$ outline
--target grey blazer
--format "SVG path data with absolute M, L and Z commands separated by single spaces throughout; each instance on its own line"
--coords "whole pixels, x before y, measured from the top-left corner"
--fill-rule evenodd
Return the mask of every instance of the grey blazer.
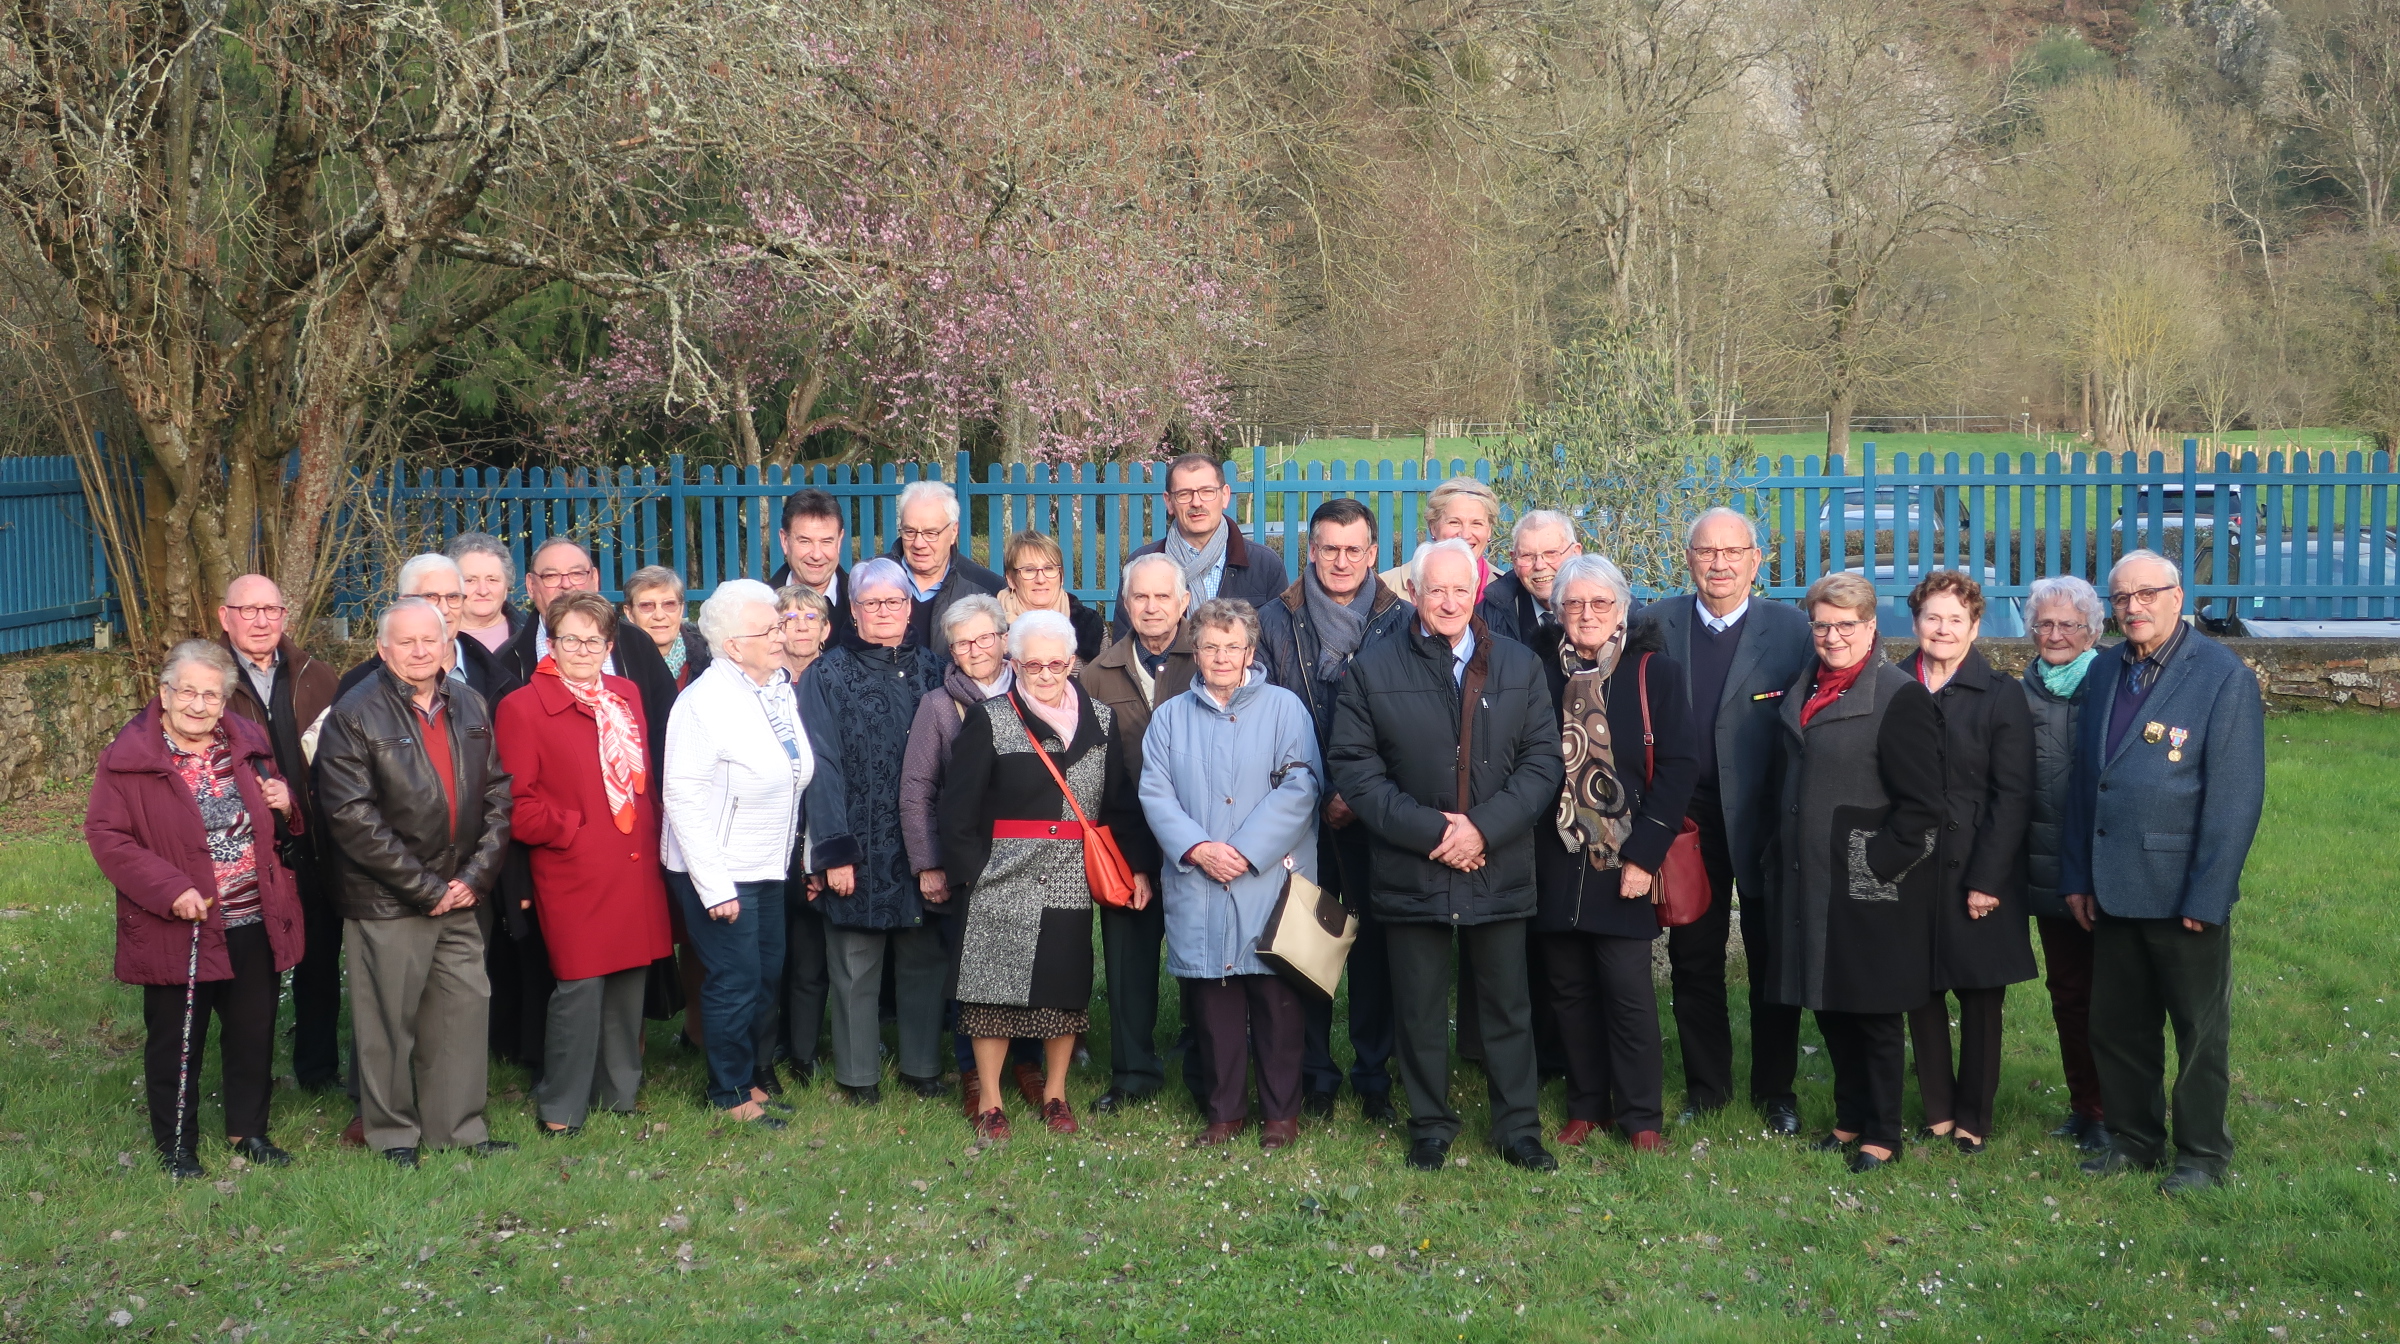
M 2113 752 L 2103 750 L 2129 647 L 2122 643 L 2102 650 L 2088 672 L 2061 840 L 2059 891 L 2094 896 L 2102 911 L 2125 919 L 2191 918 L 2213 926 L 2226 923 L 2239 894 L 2239 877 L 2260 818 L 2265 785 L 2263 704 L 2257 677 L 2226 647 L 2195 630 L 2187 630 L 2133 724 Z
M 1737 885 L 1747 894 L 1763 893 L 1760 854 L 1774 826 L 1781 701 L 1814 655 L 1806 618 L 1795 608 L 1754 594 L 1743 618 L 1743 632 L 1723 688 L 1715 716 L 1716 780 Z M 1689 704 L 1692 627 L 1698 618 L 1696 596 L 1680 594 L 1644 605 L 1636 621 L 1639 626 L 1655 630 L 1668 654 L 1683 671 L 1684 691 Z

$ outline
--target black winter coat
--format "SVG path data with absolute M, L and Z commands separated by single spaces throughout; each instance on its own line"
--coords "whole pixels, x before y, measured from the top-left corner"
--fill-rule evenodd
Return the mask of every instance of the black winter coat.
M 912 644 L 884 647 L 855 643 L 825 651 L 804 673 L 796 698 L 816 765 L 803 801 L 802 823 L 812 872 L 852 865 L 856 885 L 848 897 L 826 887 L 811 903 L 835 927 L 887 931 L 920 928 L 928 918 L 902 833 L 900 806 L 901 770 L 919 701 L 942 686 L 943 670 L 934 653 Z
M 1945 817 L 1933 857 L 1939 884 L 1933 915 L 1936 989 L 1993 988 L 2034 978 L 2037 971 L 2028 937 L 2025 841 L 2031 802 L 2033 769 L 2032 718 L 2020 688 L 1971 648 L 1958 670 L 1933 697 L 1943 720 Z M 1967 915 L 1967 894 L 1971 889 L 1996 897 L 2000 907 L 1980 920 Z M 1918 673 L 1914 654 L 1900 666 L 1913 677 Z
M 1329 746 L 1337 696 L 1344 676 L 1322 681 L 1314 671 L 1323 645 L 1307 607 L 1302 581 L 1296 580 L 1277 599 L 1258 609 L 1261 625 L 1260 652 L 1269 680 L 1300 698 L 1315 720 L 1321 752 Z M 1405 628 L 1414 618 L 1414 607 L 1387 585 L 1370 576 L 1376 588 L 1365 630 L 1352 661 L 1377 642 Z
M 950 565 L 941 587 L 930 598 L 913 604 L 905 642 L 936 651 L 937 656 L 947 660 L 947 643 L 941 637 L 941 617 L 962 597 L 974 594 L 997 596 L 1005 584 L 999 575 L 972 560 L 963 550 L 954 547 Z M 896 540 L 885 556 L 906 568 L 907 561 L 901 543 Z M 843 586 L 846 590 L 850 587 L 846 576 Z
M 1477 613 L 1496 633 L 1532 647 L 1543 628 L 1541 603 L 1512 570 L 1492 577 L 1477 606 Z
M 1763 935 L 1749 951 L 1757 991 L 1769 1002 L 1835 1012 L 1893 1014 L 1917 1008 L 1932 995 L 1932 907 L 1938 886 L 1930 859 L 1943 814 L 1942 723 L 1930 694 L 1910 675 L 1872 652 L 1873 662 L 1841 699 L 1821 710 L 1804 729 L 1799 720 L 1817 676 L 1813 659 L 1780 699 L 1778 824 L 1763 858 L 1771 895 L 1766 917 L 1744 926 Z
M 1281 555 L 1271 547 L 1246 537 L 1238 521 L 1233 524 L 1228 538 L 1223 572 L 1220 577 L 1216 597 L 1248 601 L 1262 613 L 1288 586 L 1287 572 Z M 1122 603 L 1118 604 L 1111 628 L 1111 639 L 1123 639 L 1131 629 Z M 1143 555 L 1165 552 L 1166 538 L 1162 537 L 1131 552 L 1126 563 Z M 1195 610 L 1203 599 L 1196 589 L 1191 594 L 1191 607 Z
M 380 920 L 427 914 L 439 903 L 450 880 L 461 881 L 489 903 L 510 838 L 511 778 L 500 763 L 488 709 L 474 690 L 452 684 L 443 698 L 457 797 L 455 810 L 420 740 L 421 726 L 408 687 L 386 668 L 378 672 L 337 701 L 325 717 L 314 762 L 314 784 L 336 855 L 336 907 L 344 919 Z
M 1655 872 L 1682 827 L 1698 771 L 1698 753 L 1690 733 L 1681 672 L 1653 630 L 1647 628 L 1633 633 L 1604 687 L 1614 764 L 1635 821 L 1619 855 L 1622 861 Z M 1540 900 L 1533 928 L 1536 933 L 1576 932 L 1647 940 L 1661 933 L 1652 900 L 1620 898 L 1621 869 L 1595 870 L 1585 855 L 1567 851 L 1552 815 L 1533 829 Z M 1561 704 L 1568 677 L 1559 656 L 1564 631 L 1554 625 L 1536 633 L 1534 649 L 1546 674 L 1554 704 Z M 1645 777 L 1644 712 L 1639 693 L 1646 658 L 1653 773 Z
M 2059 887 L 2062 826 L 2073 772 L 2078 721 L 2091 682 L 2079 683 L 2071 699 L 2054 695 L 2040 677 L 2038 656 L 2026 666 L 2021 680 L 2032 721 L 2034 753 L 2032 798 L 2026 841 L 2028 914 L 2043 918 L 2072 918 Z
M 1452 646 L 1413 623 L 1355 656 L 1340 692 L 1327 756 L 1330 778 L 1370 836 L 1371 910 L 1383 921 L 1463 925 L 1529 918 L 1537 907 L 1532 831 L 1551 817 L 1562 781 L 1558 717 L 1532 651 L 1490 631 L 1478 620 L 1464 685 L 1474 693 L 1462 720 L 1462 687 L 1452 679 Z M 1466 873 L 1429 858 L 1448 826 L 1443 813 L 1463 811 L 1486 842 L 1485 866 Z M 1461 724 L 1471 729 L 1467 798 L 1459 799 Z

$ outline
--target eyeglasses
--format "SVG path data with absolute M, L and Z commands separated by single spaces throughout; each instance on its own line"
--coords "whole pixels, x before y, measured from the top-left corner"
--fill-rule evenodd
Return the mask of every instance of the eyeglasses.
M 1559 605 L 1560 615 L 1568 617 L 1574 617 L 1586 615 L 1605 615 L 1615 611 L 1619 604 L 1612 596 L 1592 599 L 1571 599 L 1562 601 Z
M 764 630 L 738 635 L 731 635 L 726 637 L 727 641 L 759 638 L 772 633 L 777 633 L 779 627 L 771 626 Z
M 1211 501 L 1227 491 L 1227 487 L 1221 485 L 1169 491 L 1166 497 L 1175 507 L 1184 507 L 1196 503 Z
M 1017 566 L 1010 571 L 1013 575 L 1030 579 L 1057 578 L 1061 572 L 1061 566 L 1053 564 Z
M 2135 606 L 2148 607 L 2157 603 L 2163 594 L 2180 591 L 2180 585 L 2167 585 L 2110 593 L 2110 603 L 2115 609 L 2124 610 Z
M 1810 621 L 1809 626 L 1813 637 L 1821 640 L 1829 637 L 1839 642 L 1847 642 L 1863 630 L 1871 628 L 1876 622 L 1870 620 L 1825 621 Z
M 947 534 L 955 529 L 956 523 L 947 523 L 939 527 L 931 529 L 902 528 L 899 535 L 904 543 L 937 543 Z
M 631 610 L 640 615 L 658 615 L 681 612 L 686 604 L 679 598 L 659 598 L 633 601 L 630 605 Z
M 464 593 L 421 593 L 413 594 L 421 600 L 447 607 L 456 607 L 462 605 L 466 599 Z
M 1250 643 L 1230 644 L 1210 642 L 1195 645 L 1196 656 L 1211 658 L 1249 655 L 1253 647 Z
M 289 610 L 287 606 L 276 604 L 255 604 L 240 606 L 228 606 L 223 609 L 242 621 L 281 620 Z
M 883 613 L 906 608 L 912 599 L 902 596 L 877 599 L 855 598 L 853 605 L 861 611 Z
M 599 652 L 608 646 L 609 640 L 602 636 L 554 636 L 551 641 L 553 646 L 571 653 L 582 653 Z
M 1687 546 L 1687 553 L 1692 559 L 1704 563 L 1728 562 L 1737 561 L 1743 556 L 1755 550 L 1755 546 L 1741 545 L 1739 546 L 1713 547 Z
M 530 576 L 548 586 L 553 586 L 580 581 L 596 576 L 597 570 L 589 566 L 568 569 L 546 570 L 532 571 Z
M 223 692 L 215 690 L 204 690 L 172 687 L 172 700 L 179 705 L 194 705 L 205 708 L 214 708 L 222 705 L 226 698 Z
M 1015 665 L 1020 674 L 1028 676 L 1062 676 L 1074 667 L 1074 659 L 1042 660 L 1015 659 Z
M 1515 562 L 1520 567 L 1538 567 L 1554 570 L 1572 555 L 1569 547 L 1548 551 L 1532 551 L 1520 550 L 1515 553 Z
M 2047 621 L 2038 621 L 2032 627 L 2036 636 L 2066 636 L 2090 631 L 2090 627 L 2086 622 Z
M 949 647 L 955 652 L 971 650 L 979 652 L 987 650 L 997 645 L 1003 637 L 999 632 L 988 632 L 981 635 L 956 639 L 952 640 Z
M 1338 562 L 1359 563 L 1370 559 L 1377 553 L 1375 546 L 1331 546 L 1313 543 L 1311 549 L 1313 555 Z

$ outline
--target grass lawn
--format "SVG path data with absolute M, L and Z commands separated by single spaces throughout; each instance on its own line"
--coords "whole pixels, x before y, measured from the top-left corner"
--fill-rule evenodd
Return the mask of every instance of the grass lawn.
M 279 1092 L 274 1135 L 300 1159 L 290 1170 L 237 1170 L 210 1144 L 211 1180 L 171 1186 L 152 1164 L 138 1096 L 138 993 L 110 980 L 111 901 L 56 801 L 0 845 L 0 1340 L 319 1340 L 332 1338 L 604 1341 L 822 1339 L 1760 1340 L 2390 1340 L 2400 1331 L 2400 985 L 2394 971 L 2400 718 L 2331 713 L 2270 721 L 2271 801 L 2239 917 L 2235 1056 L 2237 1175 L 2229 1189 L 2170 1204 L 2144 1180 L 2087 1181 L 2048 1130 L 2065 1109 L 2044 998 L 2033 984 L 2013 992 L 1998 1134 L 1980 1159 L 1923 1146 L 1869 1178 L 1755 1132 L 1742 1108 L 1671 1132 L 1668 1153 L 1641 1157 L 1600 1141 L 1540 1178 L 1507 1168 L 1482 1150 L 1480 1088 L 1465 1074 L 1464 1167 L 1426 1176 L 1403 1169 L 1401 1135 L 1361 1124 L 1351 1103 L 1284 1154 L 1188 1148 L 1195 1121 L 1179 1099 L 1052 1139 L 1020 1113 L 1015 1144 L 974 1157 L 954 1106 L 888 1096 L 879 1110 L 851 1110 L 812 1090 L 784 1135 L 720 1134 L 697 1097 L 699 1066 L 654 1023 L 643 1115 L 595 1121 L 579 1140 L 537 1141 L 519 1073 L 495 1071 L 493 1125 L 523 1150 L 491 1161 L 441 1154 L 412 1174 L 336 1145 L 345 1104 Z M 1813 1127 L 1830 1118 L 1824 1054 L 1805 1057 L 1803 1103 Z M 1076 1080 L 1079 1105 L 1106 1085 L 1097 1071 Z

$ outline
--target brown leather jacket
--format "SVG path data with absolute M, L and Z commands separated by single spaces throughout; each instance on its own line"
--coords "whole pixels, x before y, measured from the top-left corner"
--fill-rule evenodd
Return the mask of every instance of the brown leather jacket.
M 316 791 L 337 856 L 336 906 L 344 919 L 381 920 L 428 914 L 441 899 L 449 880 L 459 880 L 488 900 L 498 880 L 510 834 L 511 781 L 497 754 L 491 719 L 483 700 L 470 688 L 450 685 L 443 694 L 459 805 L 452 811 L 440 779 L 419 742 L 418 718 L 407 685 L 382 668 L 335 703 L 320 735 L 315 763 Z

